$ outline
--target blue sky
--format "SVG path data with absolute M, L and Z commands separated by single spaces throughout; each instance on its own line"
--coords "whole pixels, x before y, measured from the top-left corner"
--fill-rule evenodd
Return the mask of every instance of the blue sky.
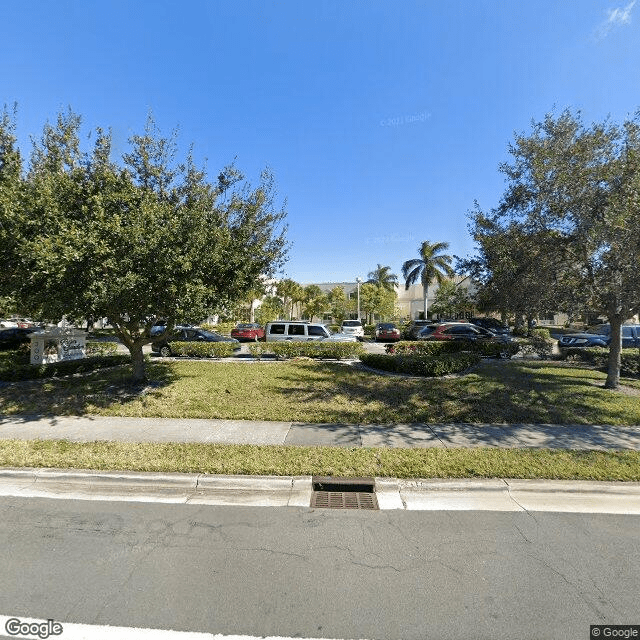
M 264 166 L 274 170 L 280 199 L 286 198 L 291 252 L 283 275 L 301 282 L 350 281 L 373 270 L 379 262 L 400 276 L 401 262 L 415 256 L 422 240 L 450 242 L 450 253 L 464 257 L 474 251 L 467 229 L 467 214 L 476 199 L 486 210 L 497 203 L 505 185 L 497 166 L 506 159 L 514 132 L 527 131 L 531 120 L 568 107 L 581 110 L 586 123 L 608 117 L 619 122 L 640 108 L 640 0 L 494 0 L 334 1 L 242 0 L 231 2 L 181 0 L 63 1 L 4 2 L 0 73 L 1 102 L 18 105 L 19 148 L 28 152 L 30 136 L 39 136 L 44 123 L 69 106 L 83 117 L 85 132 L 96 126 L 112 127 L 117 152 L 126 151 L 129 135 L 142 131 L 149 110 L 164 134 L 177 127 L 184 150 L 193 142 L 196 159 L 205 161 L 212 176 L 233 159 L 254 184 Z

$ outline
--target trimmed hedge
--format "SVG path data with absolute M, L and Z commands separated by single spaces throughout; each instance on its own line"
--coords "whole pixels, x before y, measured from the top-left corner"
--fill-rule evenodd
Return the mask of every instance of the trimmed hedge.
M 462 341 L 401 341 L 394 344 L 390 344 L 385 347 L 386 354 L 397 355 L 427 355 L 434 356 L 464 352 L 476 353 L 484 357 L 513 357 L 521 348 L 519 343 L 480 342 Z
M 337 359 L 355 358 L 364 354 L 364 346 L 359 342 L 336 342 L 314 341 L 305 342 L 299 341 L 287 341 L 283 342 L 253 343 L 248 346 L 251 355 L 259 359 L 263 354 L 272 354 L 281 358 L 307 357 L 314 358 Z
M 61 361 L 53 363 L 40 365 L 18 364 L 0 369 L 0 381 L 18 381 L 59 377 L 79 373 L 89 373 L 95 370 L 131 363 L 130 355 L 120 354 L 107 356 L 95 356 L 82 359 Z
M 461 352 L 459 353 L 450 353 L 437 356 L 425 355 L 398 355 L 376 354 L 366 354 L 360 357 L 362 363 L 372 368 L 381 370 L 418 376 L 426 376 L 433 377 L 462 372 L 481 361 L 481 357 L 478 353 Z
M 608 365 L 609 349 L 602 347 L 592 347 L 590 348 L 572 348 L 562 349 L 562 355 L 564 359 L 570 358 L 575 360 L 579 360 L 600 369 L 606 370 Z M 621 374 L 625 376 L 640 376 L 640 350 L 634 348 L 621 350 Z
M 204 357 L 224 358 L 234 355 L 234 350 L 237 346 L 237 343 L 227 342 L 188 342 L 176 341 L 169 343 L 172 355 L 179 356 Z

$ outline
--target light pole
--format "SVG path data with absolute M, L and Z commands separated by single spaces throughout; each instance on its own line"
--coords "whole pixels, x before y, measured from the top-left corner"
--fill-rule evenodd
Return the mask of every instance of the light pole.
M 360 285 L 362 282 L 362 278 L 358 277 L 356 277 L 357 287 L 357 319 L 360 320 Z

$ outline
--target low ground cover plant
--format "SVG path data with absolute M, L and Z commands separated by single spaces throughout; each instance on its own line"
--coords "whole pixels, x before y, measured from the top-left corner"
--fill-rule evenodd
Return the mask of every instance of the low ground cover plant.
M 266 354 L 271 354 L 284 359 L 299 357 L 305 357 L 321 359 L 350 359 L 363 356 L 365 352 L 361 342 L 336 342 L 314 341 L 306 342 L 288 341 L 284 342 L 255 343 L 248 346 L 251 355 L 259 359 Z
M 81 373 L 89 373 L 96 370 L 130 363 L 131 359 L 128 354 L 117 354 L 113 355 L 98 355 L 76 360 L 68 360 L 39 365 L 23 364 L 14 364 L 6 367 L 6 360 L 0 368 L 0 380 L 8 382 L 53 378 Z
M 511 357 L 520 351 L 521 343 L 504 343 L 457 341 L 401 341 L 394 344 L 390 344 L 385 347 L 386 353 L 390 355 L 427 355 L 434 356 L 464 352 L 476 353 L 484 357 Z
M 170 343 L 171 353 L 176 356 L 203 357 L 223 358 L 232 356 L 237 345 L 236 343 L 228 342 L 187 342 L 178 341 Z
M 365 354 L 360 356 L 361 362 L 367 366 L 380 370 L 418 376 L 442 376 L 462 372 L 477 364 L 481 359 L 479 354 L 466 352 L 446 353 L 438 356 L 418 354 L 404 355 L 374 354 Z
M 589 348 L 573 348 L 563 349 L 562 357 L 566 360 L 583 362 L 593 366 L 600 370 L 606 371 L 608 365 L 609 349 L 600 347 L 593 347 Z M 640 349 L 628 349 L 621 349 L 621 375 L 626 376 L 640 376 Z
M 17 349 L 0 353 L 0 380 L 6 382 L 52 378 L 79 373 L 88 373 L 101 368 L 117 366 L 131 362 L 129 354 L 117 354 L 117 344 L 110 342 L 91 342 L 86 343 L 86 350 L 87 358 L 36 365 L 30 364 L 30 353 L 29 344 Z

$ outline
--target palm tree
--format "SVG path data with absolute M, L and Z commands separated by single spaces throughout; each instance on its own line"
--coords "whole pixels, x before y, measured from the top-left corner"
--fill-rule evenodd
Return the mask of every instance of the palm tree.
M 453 277 L 454 271 L 450 265 L 452 258 L 449 254 L 442 254 L 450 247 L 448 242 L 430 243 L 424 240 L 419 249 L 420 257 L 405 261 L 402 266 L 402 273 L 405 280 L 405 290 L 420 281 L 423 287 L 424 295 L 423 305 L 424 311 L 424 319 L 427 319 L 428 301 L 428 290 L 430 283 L 435 279 L 440 285 L 448 277 Z
M 302 286 L 292 279 L 286 279 L 281 281 L 277 285 L 277 295 L 283 298 L 284 305 L 288 312 L 290 321 L 292 318 L 294 305 L 304 299 L 304 294 Z
M 389 291 L 394 291 L 397 284 L 398 279 L 397 275 L 389 273 L 391 269 L 389 266 L 382 267 L 379 263 L 374 271 L 368 273 L 368 278 L 367 283 L 378 285 Z

